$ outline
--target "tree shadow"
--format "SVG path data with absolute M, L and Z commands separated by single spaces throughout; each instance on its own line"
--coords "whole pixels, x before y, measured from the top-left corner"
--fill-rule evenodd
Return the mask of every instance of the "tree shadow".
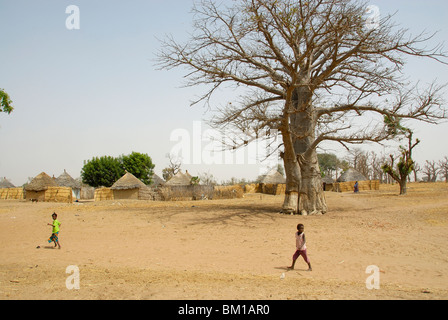
M 276 219 L 276 215 L 279 215 L 279 209 L 273 206 L 263 206 L 243 205 L 233 205 L 226 208 L 219 208 L 211 209 L 217 214 L 209 215 L 211 208 L 200 208 L 199 206 L 194 208 L 201 215 L 190 220 L 190 225 L 209 225 L 213 224 L 228 225 L 247 225 L 262 221 L 266 222 L 266 220 L 274 223 Z

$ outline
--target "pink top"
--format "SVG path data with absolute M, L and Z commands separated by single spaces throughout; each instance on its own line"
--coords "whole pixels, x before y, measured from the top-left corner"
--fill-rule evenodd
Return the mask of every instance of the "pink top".
M 296 249 L 299 250 L 306 250 L 306 244 L 304 240 L 304 233 L 301 233 L 299 236 L 298 232 L 295 233 L 296 241 Z

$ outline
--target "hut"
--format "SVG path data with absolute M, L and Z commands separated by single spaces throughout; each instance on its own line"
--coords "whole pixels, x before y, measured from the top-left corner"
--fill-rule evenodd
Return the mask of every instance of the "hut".
M 17 188 L 8 180 L 7 180 L 5 176 L 4 178 L 0 178 L 0 199 L 5 200 L 18 200 L 23 199 L 24 195 L 23 190 L 21 187 Z
M 57 187 L 57 184 L 55 180 L 44 172 L 42 172 L 33 179 L 29 184 L 25 186 L 26 194 L 26 199 L 29 200 L 45 201 L 45 193 L 48 189 L 48 187 Z
M 79 178 L 75 179 L 76 181 L 80 186 L 80 199 L 83 200 L 87 200 L 94 199 L 95 189 L 95 188 L 83 183 L 81 177 L 77 177 Z
M 72 193 L 71 188 L 67 187 L 59 187 L 56 182 L 56 179 L 50 177 L 44 172 L 43 172 L 37 176 L 25 187 L 26 193 L 26 199 L 31 200 L 49 202 L 61 202 L 72 203 Z
M 15 188 L 15 186 L 8 180 L 7 179 L 5 176 L 4 178 L 0 178 L 0 189 L 7 188 Z
M 344 172 L 337 180 L 337 182 L 341 182 L 360 181 L 367 181 L 368 179 L 362 174 L 358 171 L 353 168 L 350 168 Z
M 322 178 L 323 190 L 326 191 L 333 191 L 334 187 L 334 183 L 335 183 L 334 179 L 326 176 Z
M 72 196 L 76 199 L 80 199 L 81 190 L 81 186 L 79 182 L 74 179 L 67 173 L 65 169 L 64 170 L 64 171 L 56 180 L 57 185 L 61 187 L 68 187 L 72 189 Z
M 286 179 L 277 169 L 273 169 L 267 174 L 262 176 L 260 180 L 260 183 L 269 184 L 284 184 L 286 183 Z
M 183 173 L 179 170 L 171 179 L 166 182 L 166 185 L 169 186 L 187 186 L 191 185 L 191 175 L 190 175 L 187 170 L 185 174 Z
M 276 195 L 284 194 L 286 189 L 286 179 L 277 169 L 273 169 L 265 175 L 261 176 L 260 179 L 259 189 L 261 193 Z
M 379 190 L 379 180 L 369 180 L 362 174 L 356 170 L 352 168 L 350 168 L 339 177 L 334 185 L 334 191 L 339 192 L 353 192 L 355 183 L 358 182 L 358 190 Z
M 156 174 L 154 173 L 151 180 L 152 180 L 152 182 L 151 187 L 155 188 L 164 186 L 166 183 L 165 181 Z
M 152 193 L 148 187 L 141 181 L 132 174 L 126 171 L 126 174 L 113 184 L 111 188 L 110 188 L 113 192 L 113 198 L 116 200 L 122 199 L 141 200 L 152 200 Z

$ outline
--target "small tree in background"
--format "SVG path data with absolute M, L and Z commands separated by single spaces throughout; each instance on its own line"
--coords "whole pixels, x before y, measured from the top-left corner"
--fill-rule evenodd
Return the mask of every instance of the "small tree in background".
M 395 158 L 392 154 L 390 157 L 391 162 L 382 166 L 383 171 L 387 174 L 391 176 L 394 180 L 398 182 L 400 186 L 400 195 L 404 195 L 407 194 L 407 182 L 409 174 L 414 170 L 414 162 L 412 158 L 412 151 L 420 142 L 419 138 L 413 143 L 412 130 L 404 128 L 406 138 L 408 139 L 408 144 L 407 148 L 402 146 L 399 147 L 401 154 L 398 162 L 395 167 Z
M 448 183 L 448 158 L 446 155 L 443 160 L 439 161 L 439 168 L 440 172 L 444 177 L 445 178 L 445 182 Z
M 10 114 L 14 109 L 12 106 L 12 102 L 9 96 L 4 90 L 5 89 L 0 89 L 0 112 L 4 112 Z
M 317 156 L 322 177 L 323 176 L 327 176 L 334 179 L 333 174 L 333 173 L 337 171 L 339 169 L 340 165 L 340 161 L 335 154 L 330 154 L 324 153 L 326 154 L 318 154 Z
M 133 152 L 129 155 L 122 155 L 119 159 L 122 168 L 133 175 L 147 185 L 151 184 L 151 180 L 154 173 L 153 169 L 156 166 L 152 163 L 152 159 L 149 155 L 136 152 Z
M 93 187 L 110 187 L 127 172 L 132 174 L 147 185 L 151 183 L 151 177 L 155 174 L 153 170 L 155 166 L 152 162 L 152 159 L 146 154 L 133 152 L 129 155 L 123 155 L 117 158 L 110 156 L 95 157 L 85 163 L 81 171 L 82 182 Z
M 170 163 L 169 166 L 163 169 L 162 172 L 163 179 L 166 181 L 169 181 L 172 177 L 178 173 L 181 167 L 181 161 L 171 154 L 167 154 L 166 156 L 169 160 Z
M 426 181 L 429 182 L 436 182 L 438 174 L 439 174 L 439 167 L 438 169 L 437 164 L 433 159 L 432 161 L 426 160 L 425 166 L 423 168 L 422 172 L 425 176 L 426 174 Z
M 116 158 L 109 156 L 103 156 L 101 157 L 95 157 L 85 163 L 81 171 L 82 182 L 89 185 L 93 187 L 110 187 L 120 178 L 125 174 L 125 171 L 122 167 L 120 161 Z

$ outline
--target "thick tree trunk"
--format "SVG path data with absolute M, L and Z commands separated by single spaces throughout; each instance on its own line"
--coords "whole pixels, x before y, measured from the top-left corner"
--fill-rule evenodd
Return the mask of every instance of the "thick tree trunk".
M 402 181 L 398 181 L 400 186 L 400 195 L 406 195 L 407 193 L 407 177 L 405 177 L 400 180 Z
M 313 107 L 311 104 L 311 99 L 312 95 L 307 86 L 303 86 L 296 89 L 293 96 L 296 112 L 291 117 L 291 129 L 295 135 L 293 140 L 295 153 L 299 160 L 299 165 L 301 173 L 301 184 L 299 190 L 299 213 L 305 215 L 314 215 L 325 214 L 327 211 L 327 207 L 317 156 L 316 150 L 310 148 L 315 139 L 317 121 Z
M 327 213 L 327 205 L 318 163 L 317 154 L 314 149 L 309 155 L 299 157 L 299 161 L 301 170 L 301 186 L 299 196 L 299 213 L 302 215 L 319 215 Z
M 299 165 L 294 149 L 292 141 L 290 132 L 286 129 L 282 134 L 284 145 L 284 152 L 283 156 L 285 172 L 286 176 L 286 188 L 284 202 L 282 208 L 281 213 L 288 214 L 298 214 L 298 209 L 299 187 L 301 184 L 301 174 Z

